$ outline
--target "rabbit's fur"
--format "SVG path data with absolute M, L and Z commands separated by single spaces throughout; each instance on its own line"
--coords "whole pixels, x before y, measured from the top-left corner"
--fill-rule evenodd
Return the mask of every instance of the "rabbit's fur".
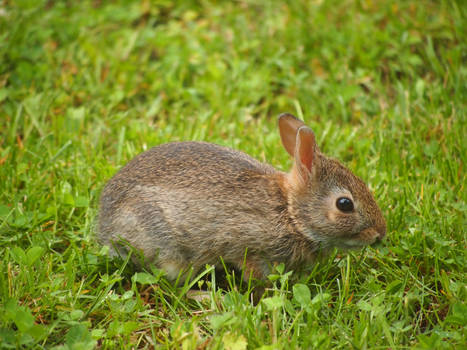
M 289 114 L 282 114 L 279 119 L 279 129 L 284 147 L 294 160 L 290 173 L 284 173 L 258 161 L 241 152 L 217 145 L 203 142 L 175 142 L 155 147 L 135 157 L 108 182 L 101 195 L 98 228 L 100 242 L 109 246 L 114 254 L 125 255 L 130 246 L 142 252 L 146 261 L 166 271 L 169 278 L 174 279 L 190 266 L 197 270 L 207 264 L 218 265 L 220 256 L 227 263 L 246 270 L 245 277 L 266 278 L 272 264 L 283 262 L 290 268 L 297 268 L 309 262 L 318 252 L 333 247 L 355 248 L 370 244 L 384 237 L 387 226 L 381 212 L 365 184 L 340 163 L 323 155 L 316 146 L 313 132 L 301 121 Z M 355 207 L 351 212 L 343 212 L 336 207 L 336 201 L 343 197 L 350 199 Z

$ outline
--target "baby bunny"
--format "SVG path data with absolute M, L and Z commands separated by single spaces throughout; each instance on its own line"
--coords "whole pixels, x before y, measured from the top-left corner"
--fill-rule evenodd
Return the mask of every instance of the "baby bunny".
M 298 268 L 310 262 L 317 253 L 333 247 L 358 248 L 382 239 L 386 232 L 386 223 L 379 208 L 365 183 L 339 162 L 322 154 L 316 145 L 314 133 L 300 120 L 289 114 L 282 114 L 278 120 L 280 135 L 284 148 L 293 158 L 293 166 L 289 173 L 279 171 L 250 157 L 244 153 L 214 144 L 202 142 L 174 142 L 155 147 L 137 156 L 119 171 L 106 185 L 101 195 L 98 223 L 98 238 L 101 243 L 110 246 L 112 254 L 126 255 L 132 247 L 142 253 L 146 263 L 153 264 L 166 272 L 169 279 L 175 279 L 190 267 L 196 271 L 208 264 L 217 265 L 221 256 L 224 262 L 245 270 L 245 276 L 264 280 L 274 264 L 284 262 L 288 268 Z

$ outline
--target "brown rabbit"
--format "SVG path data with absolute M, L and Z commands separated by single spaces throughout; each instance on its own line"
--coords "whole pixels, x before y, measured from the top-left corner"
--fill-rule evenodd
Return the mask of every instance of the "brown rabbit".
M 225 262 L 246 270 L 245 277 L 266 278 L 273 264 L 283 262 L 290 268 L 297 268 L 309 262 L 319 252 L 333 247 L 358 248 L 381 239 L 385 236 L 386 224 L 381 212 L 366 185 L 339 162 L 327 157 L 318 150 L 312 130 L 300 120 L 289 114 L 279 116 L 280 135 L 286 151 L 295 159 L 290 173 L 284 173 L 258 161 L 241 152 L 217 145 L 203 142 L 176 142 L 157 146 L 137 156 L 118 172 L 106 185 L 101 196 L 98 228 L 100 242 L 109 246 L 114 254 L 126 255 L 130 246 L 142 252 L 146 261 L 166 271 L 169 278 L 173 279 L 191 266 L 196 272 L 206 264 L 217 265 L 221 256 Z

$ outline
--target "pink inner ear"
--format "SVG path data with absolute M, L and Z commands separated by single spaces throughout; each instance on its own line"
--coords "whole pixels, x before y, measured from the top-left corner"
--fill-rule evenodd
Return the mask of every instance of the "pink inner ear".
M 300 154 L 301 162 L 306 168 L 310 173 L 312 168 L 313 162 L 313 157 L 314 153 L 312 147 L 311 149 L 305 150 Z
M 305 127 L 299 129 L 298 136 L 300 138 L 299 145 L 299 154 L 301 163 L 310 173 L 313 165 L 313 160 L 315 153 L 315 138 L 313 133 L 310 128 Z

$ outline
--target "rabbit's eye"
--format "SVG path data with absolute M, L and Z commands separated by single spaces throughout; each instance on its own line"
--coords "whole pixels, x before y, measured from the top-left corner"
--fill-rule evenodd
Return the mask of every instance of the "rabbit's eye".
M 340 211 L 345 212 L 352 212 L 354 209 L 354 205 L 351 199 L 350 199 L 346 197 L 341 197 L 337 199 L 336 204 L 337 207 Z

